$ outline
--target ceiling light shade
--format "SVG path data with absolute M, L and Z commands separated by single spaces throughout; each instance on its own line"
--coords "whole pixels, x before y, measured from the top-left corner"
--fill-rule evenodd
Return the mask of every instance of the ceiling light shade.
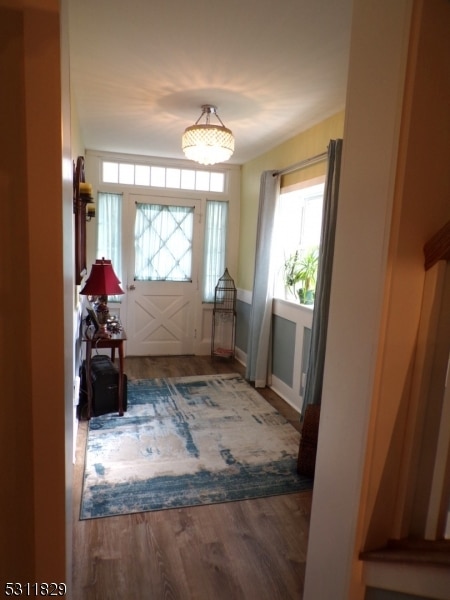
M 217 113 L 217 107 L 210 105 L 202 105 L 202 112 L 196 123 L 186 129 L 182 137 L 182 148 L 187 158 L 204 165 L 211 165 L 226 161 L 231 157 L 234 151 L 234 138 L 230 129 L 226 128 Z M 213 113 L 221 125 L 210 124 L 210 118 Z M 200 119 L 205 116 L 206 120 L 206 124 L 199 124 Z

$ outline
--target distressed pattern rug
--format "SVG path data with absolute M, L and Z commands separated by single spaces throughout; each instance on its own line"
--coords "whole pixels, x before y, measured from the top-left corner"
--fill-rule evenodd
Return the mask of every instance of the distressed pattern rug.
M 313 480 L 297 475 L 296 468 L 300 434 L 253 388 L 238 374 L 225 374 L 128 381 L 128 410 L 122 418 L 112 414 L 92 418 L 89 423 L 80 518 L 86 519 L 271 496 L 311 489 Z

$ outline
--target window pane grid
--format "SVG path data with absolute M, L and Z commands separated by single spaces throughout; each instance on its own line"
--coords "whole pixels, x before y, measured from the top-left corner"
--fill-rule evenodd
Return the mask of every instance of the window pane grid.
M 191 190 L 195 190 L 195 170 L 191 170 L 183 169 L 181 171 L 181 187 L 182 189 Z
M 223 193 L 225 190 L 225 173 L 221 172 L 213 172 L 202 170 L 186 169 L 127 163 L 107 161 L 102 161 L 102 182 L 125 185 L 135 185 L 147 187 L 154 187 L 212 192 Z
M 193 207 L 185 207 L 143 204 L 137 203 L 136 208 L 135 239 L 135 280 L 146 281 L 192 281 L 192 274 L 193 212 Z
M 210 191 L 217 192 L 222 192 L 224 189 L 224 175 L 225 174 L 221 173 L 212 172 L 211 174 L 210 172 Z
M 134 174 L 135 166 L 132 164 L 123 163 L 119 163 L 119 184 L 125 184 L 134 185 L 135 181 L 134 180 Z
M 118 183 L 118 169 L 119 165 L 116 163 L 108 162 L 104 161 L 102 165 L 102 178 L 103 182 L 108 183 Z
M 180 188 L 181 176 L 181 170 L 179 169 L 171 168 L 167 168 L 166 171 L 166 187 L 178 189 Z
M 209 191 L 210 187 L 210 176 L 209 172 L 201 171 L 197 171 L 196 174 L 196 189 L 202 191 Z
M 165 168 L 152 166 L 151 169 L 151 181 L 150 185 L 156 187 L 166 187 L 165 172 Z
M 135 165 L 135 185 L 150 186 L 150 166 L 146 165 Z

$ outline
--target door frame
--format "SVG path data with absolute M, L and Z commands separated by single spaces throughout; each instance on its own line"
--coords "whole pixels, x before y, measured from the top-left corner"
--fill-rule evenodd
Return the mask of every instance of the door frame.
M 167 326 L 167 331 L 174 334 L 173 344 L 168 340 L 160 342 L 162 354 L 177 354 L 172 350 L 177 343 L 184 348 L 178 354 L 194 354 L 194 334 L 196 330 L 199 312 L 200 293 L 199 282 L 202 268 L 203 244 L 202 202 L 199 198 L 175 196 L 157 193 L 130 192 L 124 200 L 122 215 L 123 235 L 122 254 L 125 267 L 124 271 L 125 275 L 123 282 L 129 296 L 124 313 L 128 334 L 128 345 L 133 348 L 132 354 L 141 355 L 147 355 L 135 352 L 139 344 L 139 333 L 133 334 L 137 326 L 133 325 L 137 316 L 132 307 L 138 305 L 153 314 L 155 330 L 150 322 L 146 332 L 151 335 L 164 326 L 166 308 L 169 313 L 169 319 L 190 303 L 192 307 L 188 318 L 190 325 L 189 330 L 184 331 L 177 326 Z M 137 202 L 151 205 L 178 206 L 193 208 L 192 272 L 190 282 L 152 281 L 153 282 L 135 281 L 134 276 L 134 263 L 135 259 L 134 244 L 134 227 L 136 216 L 136 210 L 135 206 Z M 154 288 L 155 302 L 151 302 L 148 290 L 149 285 Z M 191 336 L 185 335 L 185 342 L 182 337 L 176 342 L 176 334 L 187 334 L 191 330 Z M 171 297 L 173 301 L 165 308 L 164 303 L 164 297 Z M 181 299 L 187 299 L 187 303 L 173 299 L 177 295 Z M 140 302 L 134 295 L 141 293 Z M 157 302 L 160 297 L 162 302 Z M 154 343 L 149 341 L 149 346 Z M 147 287 L 147 293 L 143 292 Z
M 90 150 L 86 150 L 85 157 L 85 167 L 89 180 L 93 187 L 94 198 L 100 192 L 122 194 L 124 201 L 131 194 L 138 194 L 189 198 L 201 200 L 202 223 L 206 200 L 222 200 L 228 202 L 229 209 L 228 213 L 227 256 L 226 265 L 232 277 L 237 281 L 238 271 L 238 246 L 240 226 L 240 178 L 241 170 L 240 166 L 231 164 L 215 165 L 206 171 L 221 171 L 225 173 L 225 188 L 223 192 L 209 192 L 138 186 L 134 185 L 103 183 L 101 179 L 102 161 L 120 161 L 187 169 L 202 169 L 201 165 L 193 165 L 192 161 L 165 158 L 147 157 L 139 155 L 127 155 L 119 153 Z M 194 342 L 194 354 L 199 355 L 209 355 L 211 348 L 212 303 L 201 303 L 201 312 L 197 315 Z M 86 223 L 86 232 L 88 264 L 92 264 L 95 260 L 96 254 L 96 218 Z M 108 305 L 111 311 L 119 316 L 125 329 L 127 328 L 126 317 L 128 294 L 124 293 L 119 302 L 108 301 Z M 127 280 L 128 258 L 123 251 L 123 279 L 124 285 Z M 200 252 L 200 261 L 203 261 L 203 241 Z M 201 269 L 199 275 L 199 289 L 201 289 Z M 122 236 L 122 248 L 126 245 Z M 125 355 L 127 350 L 125 345 Z

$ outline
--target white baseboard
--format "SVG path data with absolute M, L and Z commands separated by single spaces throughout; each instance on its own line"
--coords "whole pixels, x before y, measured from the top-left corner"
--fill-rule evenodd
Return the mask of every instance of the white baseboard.
M 247 364 L 247 354 L 245 353 L 240 349 L 236 347 L 235 350 L 235 359 L 239 362 L 244 366 L 248 365 Z
M 282 381 L 272 374 L 271 379 L 271 384 L 269 387 L 286 402 L 300 414 L 301 414 L 302 398 L 301 396 L 295 394 L 293 389 L 287 385 Z
M 303 398 L 300 396 L 295 397 L 294 390 L 272 374 L 271 377 L 271 383 L 268 387 L 274 391 L 279 396 L 297 412 L 301 415 L 301 409 Z M 247 354 L 238 348 L 235 348 L 235 357 L 243 366 L 247 366 Z

